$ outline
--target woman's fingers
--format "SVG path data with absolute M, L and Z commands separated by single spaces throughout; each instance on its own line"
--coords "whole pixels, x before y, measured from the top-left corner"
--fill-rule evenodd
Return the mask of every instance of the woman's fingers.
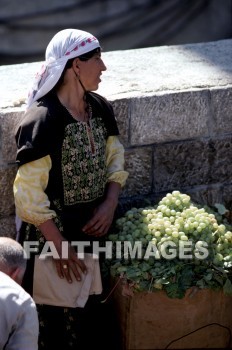
M 87 234 L 97 236 L 105 235 L 108 231 L 109 228 L 111 224 L 111 220 L 106 216 L 99 216 L 95 215 L 83 228 L 83 231 Z
M 56 265 L 57 272 L 60 278 L 66 278 L 69 283 L 73 283 L 72 282 L 75 278 L 77 281 L 81 281 L 82 277 L 82 275 L 87 273 L 87 268 L 82 259 L 77 259 L 77 257 L 75 261 L 69 259 L 65 260 L 54 260 Z

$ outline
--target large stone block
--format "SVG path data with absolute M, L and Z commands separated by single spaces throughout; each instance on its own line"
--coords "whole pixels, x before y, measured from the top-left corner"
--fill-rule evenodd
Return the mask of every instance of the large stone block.
M 191 91 L 187 92 L 172 93 L 141 98 L 134 99 L 132 104 L 130 113 L 131 115 L 131 145 L 136 145 L 157 143 L 169 141 L 182 140 L 192 138 L 208 136 L 208 121 L 210 117 L 209 92 L 207 91 Z
M 183 142 L 163 144 L 155 146 L 154 159 L 154 167 L 153 171 L 155 192 L 164 191 L 169 191 L 174 189 L 191 188 L 204 185 L 206 186 L 214 184 L 231 184 L 232 182 L 231 176 L 232 170 L 232 140 L 231 136 L 226 137 L 226 138 L 202 140 L 195 140 Z
M 211 183 L 232 184 L 232 175 L 231 177 L 232 171 L 232 137 L 230 134 L 229 136 L 208 141 L 209 150 L 208 154 L 209 170 L 209 179 Z
M 12 215 L 5 218 L 1 218 L 0 221 L 0 236 L 10 237 L 12 238 L 16 238 L 16 230 L 15 221 L 15 217 L 16 216 Z
M 125 151 L 125 169 L 129 172 L 129 176 L 125 187 L 122 193 L 122 197 L 137 195 L 146 195 L 151 193 L 152 173 L 152 149 L 148 147 L 138 148 Z
M 17 148 L 16 149 L 15 135 L 15 131 L 17 123 L 23 118 L 24 112 L 9 112 L 5 113 L 1 113 L 0 116 L 0 138 L 2 162 L 5 164 L 10 163 L 15 161 L 16 154 Z
M 222 199 L 221 203 L 223 203 L 226 208 L 231 211 L 232 214 L 232 183 L 231 185 L 225 186 L 222 188 Z M 231 217 L 231 221 L 232 223 L 232 219 Z
M 208 184 L 210 183 L 209 175 L 211 168 L 208 162 L 209 154 L 208 143 L 204 141 L 188 141 L 184 142 L 170 143 L 155 146 L 154 155 L 154 166 L 153 170 L 154 186 L 154 192 L 166 191 L 170 191 L 174 189 L 179 189 Z
M 111 101 L 114 111 L 118 126 L 120 134 L 120 139 L 124 146 L 128 146 L 129 125 L 129 116 L 130 104 L 130 100 L 128 99 L 119 99 L 121 100 L 117 100 Z
M 9 167 L 7 168 L 0 168 L 0 196 L 1 200 L 0 213 L 0 218 L 5 216 L 12 215 L 14 212 L 14 206 L 13 187 L 13 183 L 15 178 L 16 172 L 16 167 Z
M 214 135 L 222 134 L 220 135 L 231 133 L 232 131 L 232 120 L 231 116 L 232 106 L 232 89 L 228 87 L 227 88 L 221 89 L 215 89 L 211 90 L 211 96 L 212 114 L 212 118 L 214 121 L 214 123 L 212 123 L 212 131 Z
M 201 204 L 203 207 L 204 204 L 208 205 L 212 207 L 217 203 L 221 204 L 224 202 L 223 193 L 223 186 L 220 184 L 215 184 L 217 185 L 195 187 L 192 189 L 186 191 L 188 195 L 190 195 L 192 201 L 196 203 Z

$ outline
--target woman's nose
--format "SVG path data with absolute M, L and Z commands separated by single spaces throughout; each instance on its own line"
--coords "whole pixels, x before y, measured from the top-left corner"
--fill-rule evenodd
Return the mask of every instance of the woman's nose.
M 102 65 L 101 70 L 103 71 L 107 70 L 107 68 L 102 59 Z

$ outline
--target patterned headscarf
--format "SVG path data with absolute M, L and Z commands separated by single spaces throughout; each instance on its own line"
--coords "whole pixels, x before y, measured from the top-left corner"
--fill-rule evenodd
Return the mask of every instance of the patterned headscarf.
M 79 56 L 91 51 L 99 47 L 100 47 L 99 41 L 91 34 L 87 32 L 81 30 L 73 29 L 64 29 L 66 30 L 59 31 L 52 39 L 48 45 L 46 51 L 45 57 L 45 61 L 42 66 L 40 72 L 37 73 L 35 79 L 33 86 L 28 96 L 27 104 L 27 108 L 31 106 L 32 103 L 47 94 L 56 84 L 61 76 L 66 64 L 68 60 Z

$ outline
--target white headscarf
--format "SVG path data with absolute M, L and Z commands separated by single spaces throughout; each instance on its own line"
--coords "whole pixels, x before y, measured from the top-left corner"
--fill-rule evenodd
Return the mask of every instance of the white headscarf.
M 66 29 L 57 33 L 52 39 L 48 45 L 46 51 L 45 57 L 45 61 L 42 66 L 40 72 L 36 74 L 35 80 L 32 88 L 28 96 L 27 104 L 27 108 L 31 106 L 32 103 L 48 93 L 56 84 L 61 76 L 65 66 L 68 60 L 77 57 L 95 49 L 100 47 L 99 41 L 91 34 L 87 32 L 81 30 L 73 29 Z

